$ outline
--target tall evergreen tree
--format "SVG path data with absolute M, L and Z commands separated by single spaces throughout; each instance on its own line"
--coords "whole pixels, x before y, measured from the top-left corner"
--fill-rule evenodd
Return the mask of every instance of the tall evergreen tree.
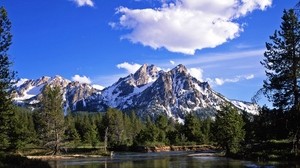
M 148 145 L 152 143 L 157 142 L 159 135 L 159 129 L 153 122 L 149 116 L 148 116 L 146 120 L 145 127 L 141 130 L 137 136 L 137 143 L 140 145 Z
M 80 141 L 80 137 L 76 129 L 75 125 L 75 121 L 73 115 L 69 113 L 65 118 L 65 137 L 67 141 L 74 142 L 72 143 L 76 146 L 78 145 Z
M 33 120 L 32 115 L 32 111 L 29 111 L 31 110 L 20 107 L 14 107 L 14 111 L 15 111 L 14 117 L 12 117 L 12 121 L 13 127 L 10 132 L 9 137 L 10 135 L 11 145 L 11 149 L 15 149 L 16 150 L 24 148 L 27 145 L 31 143 L 33 143 L 37 140 L 36 137 L 36 132 L 34 128 Z
M 190 113 L 185 116 L 184 131 L 186 138 L 187 136 L 188 141 L 194 142 L 203 143 L 203 136 L 201 130 L 201 123 L 199 118 L 195 115 L 191 113 Z
M 216 141 L 220 146 L 226 150 L 226 154 L 237 153 L 240 149 L 240 144 L 244 139 L 245 134 L 245 130 L 243 129 L 244 123 L 242 116 L 238 113 L 237 109 L 229 105 L 225 105 L 216 115 L 216 117 L 215 122 L 213 126 L 214 137 Z
M 43 144 L 51 149 L 52 149 L 52 154 L 57 155 L 55 154 L 59 154 L 60 147 L 61 143 L 64 133 L 64 118 L 62 105 L 62 101 L 63 101 L 60 87 L 56 86 L 55 87 L 47 86 L 44 89 L 42 94 L 41 107 L 38 111 L 38 115 L 39 123 L 38 131 L 40 134 Z
M 0 150 L 3 150 L 8 148 L 10 144 L 9 134 L 11 123 L 10 125 L 11 119 L 14 113 L 13 110 L 12 102 L 10 94 L 12 90 L 14 82 L 13 83 L 15 76 L 15 72 L 11 70 L 10 69 L 10 65 L 11 67 L 12 63 L 9 59 L 8 53 L 7 53 L 12 42 L 12 35 L 10 32 L 11 27 L 11 23 L 9 19 L 6 11 L 4 7 L 0 7 L 0 143 Z
M 293 108 L 299 108 L 300 96 L 299 88 L 300 60 L 300 50 L 299 46 L 300 40 L 300 24 L 294 10 L 285 11 L 282 18 L 281 29 L 275 31 L 274 35 L 270 36 L 271 42 L 266 44 L 266 48 L 267 50 L 264 54 L 265 59 L 260 63 L 266 68 L 266 72 L 267 80 L 264 81 L 264 86 L 263 86 L 265 93 L 272 102 L 274 106 L 284 110 L 290 110 Z
M 108 110 L 104 116 L 103 118 L 103 122 L 105 129 L 108 128 L 108 141 L 111 146 L 116 146 L 123 145 L 125 137 L 124 136 L 126 135 L 124 125 L 123 115 L 121 111 L 114 109 L 108 109 Z
M 270 36 L 271 42 L 266 44 L 266 50 L 262 64 L 266 69 L 267 80 L 264 81 L 263 89 L 264 93 L 268 96 L 269 100 L 273 102 L 273 106 L 286 112 L 290 114 L 288 118 L 289 122 L 288 123 L 294 140 L 295 154 L 297 151 L 297 145 L 299 141 L 300 135 L 299 115 L 300 109 L 300 45 L 300 23 L 296 14 L 292 8 L 291 10 L 285 11 L 282 17 L 281 30 L 275 31 L 274 35 Z
M 143 127 L 143 124 L 140 118 L 138 118 L 138 117 L 134 111 L 132 111 L 129 115 L 130 121 L 131 125 L 130 123 L 130 128 L 128 132 L 129 137 L 132 142 L 132 143 L 136 143 L 136 138 L 138 134 L 139 134 Z

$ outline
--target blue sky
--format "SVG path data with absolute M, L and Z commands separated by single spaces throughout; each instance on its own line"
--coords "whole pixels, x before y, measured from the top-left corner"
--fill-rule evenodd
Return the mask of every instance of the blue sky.
M 35 79 L 45 75 L 49 76 L 60 75 L 66 78 L 107 86 L 116 81 L 120 77 L 124 77 L 144 63 L 153 64 L 165 70 L 171 69 L 178 64 L 184 64 L 194 76 L 203 81 L 209 81 L 213 88 L 229 98 L 249 101 L 256 91 L 262 87 L 262 82 L 265 78 L 264 69 L 259 63 L 263 58 L 263 53 L 265 49 L 265 42 L 269 41 L 269 37 L 280 26 L 283 9 L 293 8 L 297 0 L 228 0 L 224 1 L 214 0 L 104 0 L 0 0 L 0 6 L 4 5 L 8 12 L 12 25 L 13 43 L 10 49 L 9 53 L 14 64 L 13 68 L 18 72 L 18 78 L 24 78 Z

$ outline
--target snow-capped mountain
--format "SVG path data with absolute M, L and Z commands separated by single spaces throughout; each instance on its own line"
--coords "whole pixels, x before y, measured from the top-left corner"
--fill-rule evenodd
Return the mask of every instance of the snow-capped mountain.
M 137 95 L 144 91 L 147 87 L 151 86 L 157 79 L 159 76 L 159 71 L 154 65 L 148 66 L 145 64 L 133 74 L 131 74 L 124 78 L 121 78 L 115 83 L 111 86 L 108 87 L 103 90 L 102 95 L 103 99 L 107 105 L 111 107 L 123 109 L 127 108 L 126 104 L 133 104 L 128 102 L 130 102 L 132 97 Z
M 59 85 L 62 89 L 64 100 L 65 109 L 69 109 L 72 111 L 105 111 L 108 107 L 117 108 L 124 111 L 135 110 L 139 116 L 144 117 L 149 115 L 154 116 L 161 113 L 167 114 L 168 116 L 181 121 L 185 114 L 190 113 L 196 113 L 203 116 L 214 115 L 224 103 L 230 103 L 240 109 L 255 114 L 258 112 L 258 106 L 251 103 L 235 100 L 230 100 L 211 89 L 210 85 L 206 82 L 200 82 L 189 74 L 185 66 L 179 65 L 167 72 L 160 70 L 153 65 L 149 66 L 145 64 L 133 74 L 128 75 L 127 77 L 121 78 L 114 84 L 101 90 L 95 88 L 91 85 L 67 80 L 59 76 L 51 77 L 43 77 L 36 80 L 21 80 L 16 86 L 16 91 L 14 94 L 14 101 L 28 105 L 33 105 L 38 103 L 43 89 L 45 85 Z
M 100 92 L 99 91 L 88 84 L 84 84 L 77 82 L 71 81 L 63 78 L 63 77 L 56 75 L 58 76 L 52 77 L 44 76 L 36 80 L 22 79 L 16 84 L 16 88 L 14 93 L 13 94 L 14 99 L 17 104 L 27 105 L 33 105 L 38 104 L 42 95 L 43 90 L 46 85 L 59 86 L 62 90 L 64 102 L 65 107 L 68 108 L 69 107 L 73 109 L 71 110 L 76 110 L 76 105 L 78 101 L 81 101 L 89 97 L 94 93 Z
M 13 94 L 14 99 L 15 101 L 20 103 L 35 104 L 39 102 L 39 99 L 41 95 L 41 91 L 42 91 L 46 84 L 51 85 L 58 85 L 62 87 L 63 88 L 65 88 L 71 81 L 68 80 L 63 78 L 60 76 L 56 76 L 52 78 L 47 76 L 44 76 L 36 80 L 22 79 L 16 84 L 16 88 L 14 93 Z

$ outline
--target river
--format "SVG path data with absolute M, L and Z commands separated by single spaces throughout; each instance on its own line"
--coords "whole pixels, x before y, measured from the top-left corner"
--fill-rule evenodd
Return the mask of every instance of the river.
M 171 152 L 149 153 L 127 153 L 116 153 L 113 157 L 109 158 L 105 157 L 101 158 L 80 158 L 64 160 L 52 161 L 49 162 L 52 167 L 57 168 L 121 168 L 246 168 L 296 168 L 300 168 L 300 164 L 293 162 L 268 162 L 264 163 L 248 161 L 237 160 L 221 157 L 206 157 L 193 155 L 193 152 Z

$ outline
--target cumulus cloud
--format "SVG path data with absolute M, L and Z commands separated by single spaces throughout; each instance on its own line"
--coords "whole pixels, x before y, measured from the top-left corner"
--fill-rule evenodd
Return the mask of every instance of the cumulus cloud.
M 242 25 L 236 22 L 237 19 L 257 9 L 263 10 L 272 4 L 272 0 L 200 0 L 182 0 L 170 1 L 162 0 L 161 6 L 154 9 L 150 8 L 142 9 L 130 9 L 126 7 L 119 7 L 116 13 L 121 15 L 117 23 L 109 23 L 115 29 L 117 26 L 131 30 L 130 34 L 123 35 L 121 39 L 127 39 L 134 43 L 140 43 L 145 46 L 149 46 L 155 49 L 161 48 L 163 47 L 172 52 L 176 52 L 193 55 L 197 49 L 209 48 L 213 48 L 239 36 L 243 29 Z
M 170 60 L 170 63 L 173 65 L 175 65 L 175 62 L 172 60 Z
M 248 75 L 237 76 L 233 78 L 225 78 L 227 79 L 221 78 L 216 78 L 212 79 L 208 78 L 207 81 L 212 84 L 215 85 L 221 86 L 222 85 L 226 83 L 234 83 L 238 82 L 242 80 L 249 80 L 254 78 L 254 75 L 252 74 Z
M 249 80 L 254 78 L 254 74 L 252 74 L 244 77 L 246 78 L 244 79 Z
M 188 69 L 188 71 L 189 72 L 191 76 L 195 77 L 197 79 L 202 82 L 204 81 L 203 78 L 203 70 L 200 68 L 192 68 Z
M 81 83 L 85 83 L 90 84 L 92 83 L 89 77 L 77 75 L 74 75 L 72 78 L 73 81 L 77 81 Z
M 128 73 L 132 73 L 132 74 L 136 72 L 142 65 L 134 63 L 131 64 L 127 62 L 125 62 L 120 64 L 119 64 L 116 66 L 120 69 L 125 69 Z
M 74 2 L 80 7 L 83 6 L 87 6 L 94 7 L 94 2 L 91 0 L 71 0 Z

